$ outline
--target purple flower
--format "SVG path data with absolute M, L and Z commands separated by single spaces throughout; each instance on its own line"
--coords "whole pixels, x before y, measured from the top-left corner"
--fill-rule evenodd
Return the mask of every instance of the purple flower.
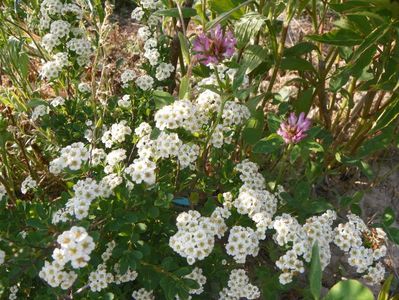
M 234 54 L 235 50 L 236 40 L 233 35 L 232 31 L 223 32 L 220 23 L 215 28 L 210 30 L 207 34 L 201 32 L 194 41 L 193 44 L 193 50 L 196 54 L 195 56 L 197 60 L 201 63 L 205 65 L 216 64 L 227 58 L 229 58 Z
M 306 132 L 308 131 L 311 125 L 311 120 L 305 117 L 305 113 L 301 112 L 298 119 L 295 113 L 291 113 L 289 117 L 287 122 L 281 123 L 280 127 L 277 132 L 284 140 L 288 144 L 294 144 L 299 142 L 307 136 Z

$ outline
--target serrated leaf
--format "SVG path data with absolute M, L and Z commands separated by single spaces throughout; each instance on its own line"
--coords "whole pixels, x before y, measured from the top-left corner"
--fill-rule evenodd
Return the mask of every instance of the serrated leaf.
M 261 15 L 257 12 L 250 12 L 241 17 L 239 21 L 235 24 L 235 34 L 237 41 L 237 47 L 242 48 L 253 38 L 254 38 L 264 26 L 265 22 L 265 17 Z

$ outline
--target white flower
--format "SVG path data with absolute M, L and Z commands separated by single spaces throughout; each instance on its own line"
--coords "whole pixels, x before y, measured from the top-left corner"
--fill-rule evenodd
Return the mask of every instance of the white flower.
M 67 21 L 61 20 L 57 20 L 53 22 L 52 22 L 50 26 L 50 33 L 54 35 L 57 38 L 62 38 L 68 35 L 69 34 L 71 25 Z
M 131 16 L 131 18 L 137 21 L 141 21 L 145 13 L 141 7 L 137 7 L 132 11 Z
M 23 182 L 22 181 L 21 188 L 21 192 L 22 194 L 26 194 L 29 191 L 37 187 L 37 183 L 31 176 L 27 176 Z
M 227 285 L 227 287 L 222 290 L 219 295 L 219 300 L 228 300 L 251 299 L 258 299 L 260 296 L 260 292 L 259 288 L 249 283 L 249 278 L 246 274 L 245 270 L 241 269 L 235 269 L 231 271 Z
M 0 250 L 0 264 L 1 266 L 4 262 L 5 260 L 5 255 L 6 255 L 4 251 L 2 250 Z
M 152 34 L 148 26 L 144 26 L 140 28 L 139 27 L 137 34 L 137 35 L 140 39 L 144 41 L 148 40 L 151 36 Z
M 122 107 L 123 108 L 129 108 L 131 106 L 130 95 L 125 95 L 120 99 L 118 101 L 118 106 Z
M 127 121 L 124 120 L 120 122 L 113 124 L 109 130 L 105 131 L 101 139 L 101 140 L 105 145 L 106 148 L 111 148 L 113 144 L 117 143 L 121 143 L 125 141 L 127 135 L 129 135 L 132 133 L 131 129 L 127 126 L 126 125 Z
M 121 75 L 121 81 L 123 84 L 123 86 L 125 86 L 130 82 L 134 80 L 137 76 L 135 72 L 133 70 L 129 69 L 126 69 Z
M 157 66 L 156 74 L 155 76 L 157 80 L 162 81 L 170 77 L 170 76 L 174 70 L 174 68 L 172 64 L 166 63 L 160 63 L 158 67 Z
M 6 194 L 7 194 L 6 189 L 4 185 L 0 183 L 0 202 Z
M 61 106 L 65 104 L 65 99 L 63 97 L 59 96 L 56 97 L 52 99 L 50 104 L 54 107 L 56 107 Z
M 91 87 L 88 83 L 82 82 L 80 84 L 79 82 L 78 88 L 79 92 L 84 93 L 91 93 Z
M 148 291 L 143 288 L 142 288 L 138 290 L 133 292 L 132 295 L 132 297 L 136 300 L 155 300 L 155 297 L 153 295 L 153 291 Z
M 137 86 L 141 89 L 145 91 L 147 91 L 153 88 L 154 80 L 151 76 L 147 75 L 143 75 L 143 76 L 138 77 L 135 82 Z

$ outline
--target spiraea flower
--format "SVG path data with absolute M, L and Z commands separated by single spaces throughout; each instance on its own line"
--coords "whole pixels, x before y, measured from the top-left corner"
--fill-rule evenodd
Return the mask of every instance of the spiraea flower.
M 200 33 L 193 43 L 193 50 L 198 61 L 204 65 L 215 64 L 219 63 L 224 59 L 228 59 L 234 54 L 236 42 L 232 32 L 230 31 L 223 32 L 220 23 L 216 27 L 207 33 Z
M 281 123 L 280 127 L 277 132 L 284 140 L 288 144 L 294 144 L 299 142 L 304 139 L 308 135 L 306 133 L 309 129 L 311 125 L 311 120 L 305 117 L 305 113 L 301 112 L 298 118 L 295 113 L 291 113 L 289 117 L 287 122 Z

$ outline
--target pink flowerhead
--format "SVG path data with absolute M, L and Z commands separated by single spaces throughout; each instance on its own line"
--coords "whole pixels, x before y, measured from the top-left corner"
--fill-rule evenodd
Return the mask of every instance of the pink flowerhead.
M 295 113 L 291 113 L 289 117 L 287 122 L 281 123 L 280 127 L 277 132 L 284 140 L 288 144 L 294 144 L 299 142 L 304 139 L 307 135 L 306 133 L 309 129 L 311 125 L 311 120 L 305 117 L 305 113 L 301 112 L 298 119 Z
M 220 23 L 215 28 L 210 30 L 207 34 L 201 32 L 194 41 L 193 44 L 193 50 L 196 54 L 195 56 L 199 62 L 205 65 L 216 64 L 227 58 L 229 58 L 234 54 L 235 50 L 236 40 L 233 35 L 232 31 L 223 32 Z

